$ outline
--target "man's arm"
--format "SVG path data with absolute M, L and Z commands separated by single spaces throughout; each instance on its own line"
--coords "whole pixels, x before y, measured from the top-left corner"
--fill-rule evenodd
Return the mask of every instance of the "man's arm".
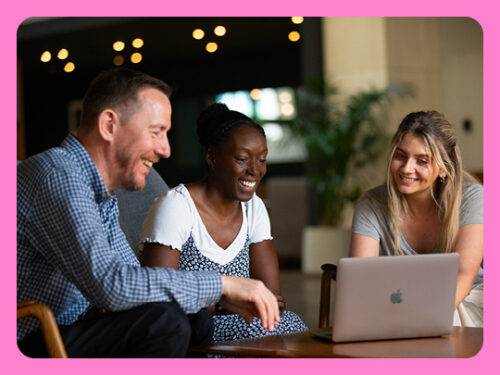
M 225 309 L 233 313 L 239 314 L 242 318 L 249 322 L 255 317 L 261 318 L 262 326 L 268 330 L 272 330 L 277 322 L 274 309 L 277 302 L 273 294 L 272 299 L 268 288 L 261 282 L 254 280 L 237 277 L 222 276 L 222 296 L 220 303 Z M 168 246 L 152 243 L 145 243 L 144 248 L 142 261 L 144 266 L 167 267 L 177 269 L 180 255 L 179 251 Z
M 186 313 L 193 313 L 206 306 L 216 303 L 221 296 L 222 284 L 220 277 L 216 272 L 181 272 L 169 269 L 155 269 L 139 267 L 138 263 L 128 265 L 124 259 L 129 253 L 134 259 L 133 254 L 121 230 L 115 231 L 110 222 L 103 222 L 102 216 L 105 210 L 112 210 L 116 200 L 109 200 L 104 207 L 99 208 L 95 200 L 94 193 L 79 175 L 63 171 L 51 175 L 45 185 L 40 187 L 39 192 L 34 204 L 35 236 L 40 242 L 37 247 L 44 257 L 72 283 L 74 284 L 92 305 L 114 311 L 129 309 L 144 303 L 176 300 Z M 109 221 L 119 219 L 115 217 Z

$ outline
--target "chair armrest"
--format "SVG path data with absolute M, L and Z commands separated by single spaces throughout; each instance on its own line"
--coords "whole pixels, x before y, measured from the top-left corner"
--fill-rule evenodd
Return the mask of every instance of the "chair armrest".
M 46 345 L 49 356 L 55 358 L 66 358 L 68 357 L 57 325 L 52 311 L 46 306 L 31 300 L 18 302 L 17 309 L 17 320 L 30 316 L 34 317 L 39 320 L 42 332 Z

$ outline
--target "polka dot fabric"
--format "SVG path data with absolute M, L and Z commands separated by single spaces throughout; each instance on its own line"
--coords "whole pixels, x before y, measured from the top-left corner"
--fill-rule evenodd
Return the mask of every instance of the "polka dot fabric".
M 295 313 L 286 310 L 282 313 L 280 323 L 276 326 L 274 331 L 270 332 L 263 328 L 260 323 L 260 319 L 256 318 L 250 323 L 245 322 L 241 317 L 235 314 L 223 315 L 214 315 L 215 328 L 213 338 L 213 342 L 259 337 L 270 335 L 283 334 L 307 330 L 307 328 L 300 318 Z M 204 256 L 197 248 L 193 240 L 192 236 L 184 243 L 180 257 L 179 264 L 179 270 L 215 270 L 224 275 L 239 276 L 249 278 L 249 239 L 247 235 L 245 244 L 236 257 L 229 263 L 222 265 L 215 262 Z

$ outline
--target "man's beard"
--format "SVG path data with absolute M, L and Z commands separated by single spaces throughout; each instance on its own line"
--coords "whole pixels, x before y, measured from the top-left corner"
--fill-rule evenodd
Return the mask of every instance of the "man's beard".
M 135 177 L 135 173 L 132 171 L 125 181 L 123 189 L 127 190 L 128 191 L 142 191 L 145 187 L 145 183 L 141 185 L 137 184 L 136 181 Z

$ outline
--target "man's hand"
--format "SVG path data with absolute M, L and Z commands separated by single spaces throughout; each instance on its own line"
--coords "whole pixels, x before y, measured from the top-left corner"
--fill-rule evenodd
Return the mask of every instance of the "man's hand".
M 259 317 L 264 328 L 270 331 L 274 330 L 275 325 L 280 321 L 280 313 L 277 300 L 275 296 L 270 290 L 265 287 L 264 283 L 258 280 L 244 278 L 233 276 L 228 276 L 222 275 L 222 297 L 219 303 L 223 308 L 239 315 L 247 322 L 251 322 L 254 317 Z

